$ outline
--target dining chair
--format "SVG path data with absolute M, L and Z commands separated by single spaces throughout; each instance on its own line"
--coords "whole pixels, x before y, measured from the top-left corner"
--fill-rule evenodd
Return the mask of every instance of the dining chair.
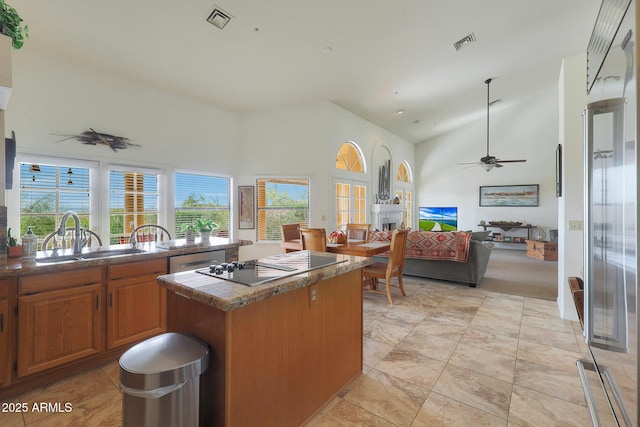
M 363 285 L 366 290 L 376 293 L 385 294 L 392 305 L 393 300 L 391 294 L 392 278 L 397 276 L 398 288 L 400 289 L 402 296 L 406 296 L 402 280 L 402 274 L 405 261 L 405 253 L 407 240 L 409 229 L 395 229 L 392 234 L 389 258 L 387 263 L 381 262 L 375 262 L 363 268 Z M 378 289 L 378 282 L 382 278 L 385 282 L 385 290 Z
M 570 288 L 578 316 L 581 327 L 584 329 L 584 284 L 583 280 L 579 277 L 569 277 L 568 280 Z
M 41 248 L 42 251 L 51 250 L 73 248 L 74 244 L 74 240 L 75 228 L 66 228 L 64 236 L 59 236 L 56 230 L 44 238 Z M 82 246 L 90 247 L 98 247 L 102 246 L 102 242 L 98 234 L 90 230 L 81 228 L 80 231 L 81 238 L 87 242 Z
M 364 224 L 348 223 L 346 226 L 347 241 L 360 241 L 369 242 L 370 227 L 371 228 L 370 224 Z
M 135 227 L 131 233 L 129 238 L 129 242 L 133 244 L 142 243 L 140 242 L 164 241 L 171 240 L 171 235 L 167 229 L 162 226 L 155 224 L 145 224 Z
M 281 224 L 282 241 L 284 242 L 293 240 L 300 239 L 300 234 L 299 232 L 300 226 L 299 222 L 294 224 Z
M 308 250 L 312 251 L 325 252 L 327 251 L 327 243 L 326 230 L 323 228 L 315 228 L 303 229 L 301 228 L 299 232 L 303 250 Z

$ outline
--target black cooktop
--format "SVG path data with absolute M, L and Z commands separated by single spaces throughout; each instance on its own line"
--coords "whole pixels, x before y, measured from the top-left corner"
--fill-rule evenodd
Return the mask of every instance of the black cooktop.
M 335 254 L 314 254 L 308 251 L 301 251 L 269 257 L 263 259 L 238 262 L 224 263 L 197 270 L 195 272 L 231 281 L 249 286 L 256 286 L 275 279 L 298 274 L 330 265 L 345 262 L 344 256 Z

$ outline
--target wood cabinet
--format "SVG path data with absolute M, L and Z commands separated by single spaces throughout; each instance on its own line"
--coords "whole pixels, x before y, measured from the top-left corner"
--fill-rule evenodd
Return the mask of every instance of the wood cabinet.
M 104 341 L 102 333 L 104 329 L 102 269 L 96 268 L 66 272 L 25 277 L 19 279 L 18 294 L 18 325 L 17 376 L 21 377 L 43 371 L 82 358 L 100 353 L 104 348 Z
M 167 273 L 167 259 L 163 258 L 154 260 L 108 266 L 107 293 L 107 350 L 137 341 L 166 331 L 166 290 L 157 285 L 157 276 Z
M 10 348 L 11 324 L 9 314 L 9 282 L 3 279 L 0 283 L 0 385 L 7 383 L 10 377 Z
M 302 425 L 362 371 L 363 317 L 362 269 L 357 269 L 290 291 L 229 311 L 222 311 L 172 291 L 168 293 L 168 326 L 170 331 L 193 335 L 208 343 L 211 349 L 211 363 L 201 377 L 200 424 L 208 426 L 285 426 Z

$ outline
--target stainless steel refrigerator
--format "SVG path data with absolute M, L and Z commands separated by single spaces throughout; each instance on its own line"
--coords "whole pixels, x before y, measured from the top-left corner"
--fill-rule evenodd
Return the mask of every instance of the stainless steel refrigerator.
M 638 174 L 636 79 L 637 69 L 636 2 L 627 0 L 603 0 L 588 48 L 587 61 L 587 80 L 588 104 L 585 110 L 585 205 L 584 334 L 590 357 L 577 362 L 594 425 L 638 426 L 638 301 L 637 252 L 638 230 L 637 188 Z

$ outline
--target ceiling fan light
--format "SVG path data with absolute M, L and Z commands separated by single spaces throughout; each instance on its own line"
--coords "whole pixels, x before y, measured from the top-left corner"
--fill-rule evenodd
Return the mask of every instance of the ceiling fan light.
M 494 164 L 490 163 L 484 163 L 480 165 L 484 170 L 488 172 L 489 171 L 494 167 Z

